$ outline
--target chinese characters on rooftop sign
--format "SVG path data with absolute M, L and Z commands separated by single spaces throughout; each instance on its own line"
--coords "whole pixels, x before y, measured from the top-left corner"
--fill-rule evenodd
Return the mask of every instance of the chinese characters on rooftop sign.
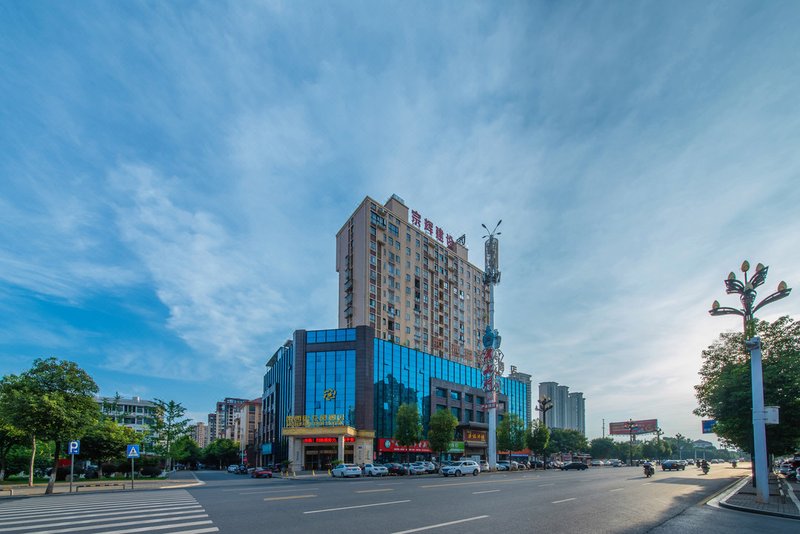
M 344 426 L 344 414 L 323 414 L 321 415 L 311 415 L 289 416 L 286 417 L 286 428 L 310 428 L 319 427 L 340 426 Z
M 415 210 L 411 210 L 411 223 L 416 226 L 423 229 L 428 234 L 436 238 L 439 242 L 446 243 L 447 247 L 455 251 L 455 246 L 456 240 L 454 240 L 451 234 L 445 234 L 443 230 L 439 226 L 434 226 L 433 222 L 426 218 L 424 220 L 419 212 Z

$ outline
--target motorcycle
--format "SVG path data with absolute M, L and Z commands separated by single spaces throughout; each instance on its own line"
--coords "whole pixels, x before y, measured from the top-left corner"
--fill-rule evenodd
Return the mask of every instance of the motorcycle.
M 703 474 L 706 475 L 708 474 L 710 469 L 708 465 L 706 464 L 707 465 L 703 465 L 702 468 Z
M 646 465 L 643 467 L 645 476 L 648 478 L 654 475 L 655 474 L 655 470 L 653 466 L 651 465 Z

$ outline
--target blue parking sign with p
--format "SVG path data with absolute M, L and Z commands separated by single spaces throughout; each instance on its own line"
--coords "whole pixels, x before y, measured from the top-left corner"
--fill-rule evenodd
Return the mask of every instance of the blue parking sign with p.
M 73 440 L 68 442 L 68 454 L 71 455 L 76 455 L 80 454 L 80 441 L 78 440 Z
M 127 458 L 138 458 L 140 457 L 139 446 L 138 444 L 129 444 L 131 445 L 127 445 L 127 449 L 126 454 Z

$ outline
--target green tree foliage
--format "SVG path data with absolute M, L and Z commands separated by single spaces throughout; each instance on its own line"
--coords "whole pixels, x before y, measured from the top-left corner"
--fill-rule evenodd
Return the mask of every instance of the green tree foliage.
M 115 422 L 113 417 L 101 420 L 86 432 L 81 439 L 81 456 L 88 458 L 102 469 L 99 476 L 103 477 L 102 465 L 125 458 L 126 446 L 129 444 L 138 443 L 140 438 L 135 430 Z
M 411 404 L 407 403 L 400 405 L 396 416 L 395 433 L 394 437 L 399 445 L 403 447 L 409 447 L 419 442 L 422 434 L 422 426 L 418 409 L 416 404 Z
M 98 388 L 92 378 L 73 362 L 49 358 L 35 360 L 31 369 L 19 375 L 8 375 L 2 379 L 4 393 L 0 399 L 0 412 L 4 421 L 9 421 L 19 431 L 29 438 L 32 445 L 31 465 L 28 485 L 33 484 L 33 463 L 35 456 L 37 440 L 53 440 L 55 445 L 53 458 L 52 473 L 45 493 L 52 494 L 59 457 L 63 444 L 69 440 L 78 438 L 98 420 L 99 410 L 94 398 Z
M 184 417 L 187 409 L 180 404 L 172 400 L 167 402 L 160 399 L 155 399 L 155 422 L 153 431 L 158 437 L 157 450 L 167 458 L 167 469 L 171 469 L 172 459 L 172 451 L 173 445 L 177 439 L 188 434 L 191 419 Z
M 617 450 L 616 449 L 614 440 L 609 437 L 604 438 L 595 438 L 590 442 L 589 451 L 592 457 L 592 458 L 601 459 L 620 458 L 616 454 Z
M 752 422 L 751 377 L 749 355 L 744 346 L 744 336 L 740 333 L 722 333 L 718 340 L 702 353 L 703 363 L 700 371 L 701 383 L 695 387 L 699 407 L 693 412 L 699 416 L 717 420 L 714 432 L 721 438 L 743 450 L 752 451 Z M 754 326 L 762 341 L 764 398 L 765 405 L 780 405 L 780 425 L 766 425 L 767 451 L 777 455 L 792 454 L 800 445 L 800 323 L 785 315 L 772 323 L 757 321 Z
M 210 465 L 216 465 L 221 469 L 224 465 L 239 464 L 240 447 L 238 442 L 228 439 L 218 439 L 213 441 L 202 450 L 201 456 L 204 462 Z
M 526 432 L 524 423 L 520 417 L 515 414 L 507 414 L 498 425 L 496 431 L 498 451 L 508 451 L 510 461 L 511 452 L 523 449 L 526 445 Z
M 550 431 L 550 442 L 548 452 L 571 452 L 575 453 L 579 452 L 588 451 L 589 445 L 586 437 L 577 430 L 553 428 Z
M 0 421 L 0 481 L 4 481 L 7 467 L 7 458 L 13 447 L 21 445 L 25 442 L 25 435 L 9 424 L 6 424 Z
M 177 439 L 174 444 L 172 453 L 175 460 L 182 463 L 194 465 L 201 459 L 202 451 L 198 444 L 188 435 L 184 435 Z
M 439 410 L 431 416 L 429 424 L 428 439 L 432 450 L 441 456 L 444 453 L 448 451 L 450 444 L 454 438 L 456 428 L 458 424 L 458 420 L 448 410 Z
M 540 420 L 534 420 L 531 425 L 531 431 L 528 436 L 528 447 L 536 454 L 541 455 L 543 462 L 544 462 L 550 439 L 550 432 L 546 425 Z

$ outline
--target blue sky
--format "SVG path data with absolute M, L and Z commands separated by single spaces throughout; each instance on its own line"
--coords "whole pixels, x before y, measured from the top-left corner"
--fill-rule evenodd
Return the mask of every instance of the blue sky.
M 741 328 L 736 318 L 710 318 L 706 312 L 714 298 L 734 306 L 721 281 L 745 259 L 772 268 L 763 295 L 783 279 L 795 287 L 800 279 L 800 69 L 800 4 L 793 2 L 270 2 L 24 2 L 0 3 L 0 374 L 22 372 L 35 357 L 55 356 L 76 361 L 94 376 L 103 393 L 175 399 L 200 419 L 224 396 L 259 397 L 264 362 L 295 330 L 336 327 L 335 233 L 366 194 L 382 201 L 394 193 L 453 235 L 466 233 L 473 263 L 482 263 L 481 224 L 503 219 L 496 321 L 507 361 L 534 375 L 534 381 L 557 381 L 587 396 L 587 435 L 599 437 L 602 422 L 657 417 L 666 433 L 701 437 L 693 390 L 703 351 L 723 331 Z M 797 295 L 765 308 L 762 319 L 798 313 Z

